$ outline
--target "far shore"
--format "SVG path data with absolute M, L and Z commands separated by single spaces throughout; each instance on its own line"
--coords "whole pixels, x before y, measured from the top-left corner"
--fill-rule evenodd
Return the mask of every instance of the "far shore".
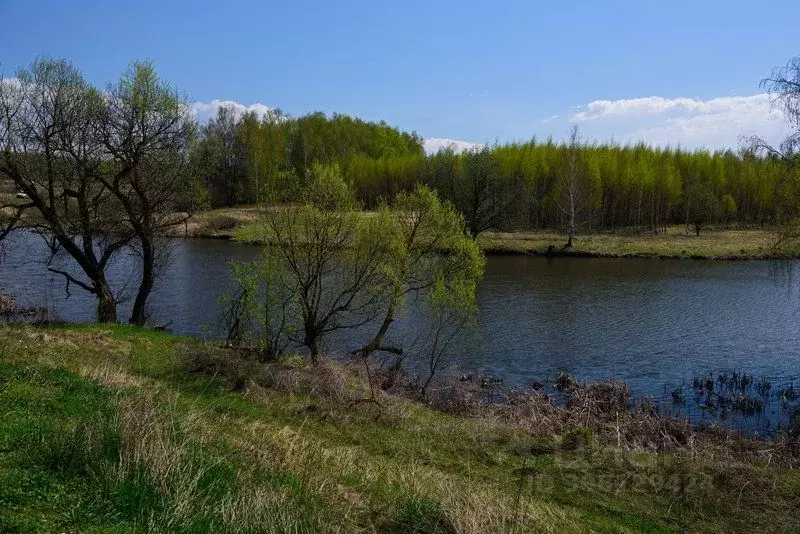
M 572 248 L 564 248 L 567 237 L 547 229 L 509 232 L 485 232 L 477 238 L 486 255 L 519 255 L 583 257 L 687 259 L 722 260 L 785 259 L 793 257 L 775 248 L 776 234 L 774 228 L 754 229 L 724 229 L 704 228 L 698 236 L 686 231 L 684 225 L 670 226 L 658 234 L 647 232 L 635 233 L 626 229 L 615 233 L 580 233 L 574 239 Z M 173 233 L 177 236 L 226 239 L 246 244 L 263 244 L 257 222 L 261 207 L 235 207 L 218 209 L 199 213 Z

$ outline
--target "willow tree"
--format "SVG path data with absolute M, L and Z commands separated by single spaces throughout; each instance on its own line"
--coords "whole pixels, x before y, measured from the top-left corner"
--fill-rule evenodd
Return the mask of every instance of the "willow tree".
M 300 325 L 298 321 L 299 309 L 293 285 L 285 283 L 285 272 L 279 258 L 266 249 L 262 259 L 250 262 L 232 262 L 231 267 L 232 278 L 234 283 L 232 292 L 223 295 L 220 300 L 221 317 L 227 342 L 229 346 L 255 351 L 260 361 L 269 361 L 281 355 L 291 345 L 293 335 Z
M 451 204 L 442 202 L 434 191 L 425 186 L 419 186 L 411 193 L 399 193 L 391 204 L 385 204 L 380 208 L 378 216 L 380 232 L 377 236 L 387 247 L 382 271 L 383 281 L 377 288 L 383 292 L 383 317 L 372 339 L 356 353 L 367 359 L 375 350 L 401 354 L 404 348 L 385 344 L 385 339 L 391 325 L 409 297 L 430 301 L 432 309 L 438 313 L 445 307 L 457 308 L 468 313 L 474 308 L 476 287 L 483 274 L 485 260 L 475 240 L 463 233 L 464 223 L 463 217 Z
M 97 319 L 101 322 L 115 322 L 117 301 L 106 276 L 106 270 L 116 256 L 133 241 L 134 236 L 119 216 L 119 207 L 98 175 L 109 160 L 105 147 L 96 134 L 96 124 L 102 116 L 103 95 L 85 82 L 79 71 L 68 61 L 40 58 L 35 61 L 29 70 L 22 69 L 14 80 L 0 80 L 0 177 L 11 181 L 29 199 L 24 206 L 38 214 L 31 226 L 46 240 L 51 252 L 51 259 L 63 251 L 74 259 L 86 278 L 49 265 L 50 271 L 64 276 L 67 282 L 67 295 L 71 284 L 77 286 L 97 297 Z
M 759 137 L 755 139 L 757 147 L 769 153 L 774 155 L 796 167 L 800 165 L 800 57 L 794 57 L 785 66 L 774 69 L 770 76 L 761 82 L 761 86 L 767 90 L 772 98 L 772 104 L 783 113 L 785 122 L 791 131 L 779 146 L 774 146 Z
M 375 218 L 365 218 L 358 208 L 351 186 L 345 182 L 338 167 L 315 164 L 309 169 L 309 183 L 299 204 L 267 210 L 261 222 L 264 237 L 268 245 L 264 252 L 276 270 L 278 278 L 275 282 L 282 293 L 290 295 L 296 303 L 290 308 L 298 314 L 287 322 L 298 324 L 298 330 L 290 335 L 292 340 L 308 349 L 313 361 L 317 361 L 325 337 L 335 331 L 357 328 L 372 320 L 377 315 L 380 293 L 375 289 L 380 282 L 388 247 L 382 239 L 379 221 Z
M 767 90 L 772 98 L 772 105 L 783 113 L 785 122 L 790 131 L 786 138 L 777 146 L 771 144 L 761 137 L 752 137 L 750 149 L 782 162 L 786 168 L 776 189 L 778 209 L 781 217 L 781 227 L 779 231 L 778 246 L 795 251 L 800 247 L 800 203 L 797 199 L 800 188 L 800 57 L 794 57 L 785 66 L 774 69 L 770 76 L 761 82 L 761 86 Z
M 139 284 L 129 322 L 141 326 L 147 321 L 147 300 L 153 289 L 159 268 L 165 265 L 169 251 L 161 238 L 167 230 L 186 221 L 193 211 L 192 182 L 188 170 L 189 145 L 194 131 L 194 123 L 189 113 L 186 99 L 160 78 L 150 63 L 137 62 L 132 65 L 116 84 L 109 87 L 103 100 L 102 116 L 96 128 L 108 157 L 105 165 L 97 169 L 97 177 L 112 195 L 121 208 L 119 214 L 133 237 L 133 248 L 141 258 Z

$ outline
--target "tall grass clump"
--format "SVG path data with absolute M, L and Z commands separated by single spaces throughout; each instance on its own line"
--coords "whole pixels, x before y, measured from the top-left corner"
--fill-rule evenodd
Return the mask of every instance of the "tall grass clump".
M 77 528 L 97 521 L 98 517 L 131 526 L 136 531 L 161 532 L 276 532 L 322 530 L 321 520 L 306 502 L 299 502 L 291 487 L 275 484 L 274 477 L 256 467 L 244 468 L 235 454 L 227 454 L 204 437 L 196 423 L 197 415 L 180 414 L 170 405 L 159 405 L 153 396 L 120 394 L 113 401 L 115 409 L 100 417 L 78 423 L 70 429 L 48 429 L 39 436 L 29 455 L 30 462 L 66 479 L 82 480 L 86 490 L 85 497 L 64 515 L 64 521 Z

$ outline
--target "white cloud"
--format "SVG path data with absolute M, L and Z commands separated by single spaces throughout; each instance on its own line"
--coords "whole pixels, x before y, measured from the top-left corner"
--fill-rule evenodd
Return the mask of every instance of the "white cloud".
M 0 75 L 0 81 L 4 84 L 8 84 L 8 86 L 14 88 L 19 87 L 21 83 L 19 78 L 17 77 L 2 77 L 2 75 Z
M 445 149 L 452 149 L 457 153 L 467 151 L 485 146 L 483 144 L 451 139 L 441 138 L 426 138 L 423 143 L 425 152 L 428 154 L 434 154 Z
M 757 94 L 748 96 L 733 96 L 708 99 L 651 97 L 615 100 L 596 100 L 578 108 L 569 117 L 570 122 L 579 124 L 585 136 L 603 141 L 613 138 L 623 142 L 643 142 L 654 145 L 693 148 L 736 148 L 743 138 L 757 134 L 776 144 L 787 134 L 788 130 L 780 112 L 771 107 L 769 94 Z
M 577 108 L 565 116 L 554 115 L 540 120 L 541 124 L 563 124 L 565 120 L 580 125 L 582 138 L 604 142 L 612 140 L 623 143 L 644 142 L 651 145 L 688 148 L 736 149 L 744 138 L 756 134 L 777 145 L 789 132 L 780 112 L 772 108 L 769 95 L 762 94 L 720 97 L 712 99 L 651 97 L 613 100 L 595 100 Z M 197 120 L 204 121 L 215 115 L 221 106 L 233 107 L 238 115 L 252 110 L 261 117 L 275 110 L 260 102 L 247 106 L 231 100 L 214 100 L 210 102 L 193 102 L 190 107 Z M 425 153 L 432 154 L 448 147 L 459 153 L 484 146 L 483 144 L 454 139 L 432 137 L 424 140 Z
M 270 113 L 273 109 L 261 103 L 257 103 L 247 106 L 234 101 L 226 100 L 220 100 L 216 99 L 209 102 L 194 102 L 189 106 L 198 121 L 203 122 L 215 116 L 219 108 L 226 107 L 233 108 L 237 115 L 242 115 L 248 112 L 255 112 L 260 118 Z

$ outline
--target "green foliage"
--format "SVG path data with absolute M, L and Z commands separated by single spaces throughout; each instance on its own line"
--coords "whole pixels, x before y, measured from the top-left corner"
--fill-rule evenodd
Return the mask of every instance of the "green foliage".
M 343 177 L 338 165 L 324 165 L 320 163 L 315 163 L 306 171 L 305 188 L 298 193 L 298 200 L 306 205 L 314 207 L 323 211 L 345 211 L 357 209 L 356 197 L 352 187 Z
M 263 259 L 257 263 L 232 265 L 235 290 L 220 303 L 228 333 L 229 342 L 258 347 L 262 355 L 277 356 L 293 341 L 317 355 L 323 338 L 335 330 L 360 326 L 383 317 L 373 341 L 360 350 L 364 356 L 376 350 L 386 350 L 382 343 L 388 329 L 410 295 L 429 303 L 433 307 L 467 317 L 474 313 L 477 284 L 483 274 L 484 257 L 476 242 L 463 232 L 464 222 L 462 215 L 427 186 L 419 186 L 411 192 L 400 192 L 391 203 L 383 203 L 375 214 L 366 215 L 359 211 L 353 192 L 336 167 L 316 164 L 309 170 L 308 185 L 300 196 L 302 203 L 266 210 L 260 223 L 260 235 L 266 244 Z
M 381 531 L 389 533 L 449 534 L 457 531 L 444 513 L 440 503 L 425 499 L 407 499 L 398 506 L 395 517 L 382 526 Z
M 420 184 L 410 193 L 400 192 L 391 204 L 382 204 L 376 217 L 366 225 L 374 230 L 369 234 L 370 238 L 383 243 L 385 250 L 381 274 L 373 289 L 379 296 L 384 310 L 383 319 L 371 341 L 360 350 L 361 355 L 366 357 L 375 351 L 388 351 L 402 354 L 402 347 L 389 347 L 383 344 L 386 334 L 409 296 L 425 304 L 430 310 L 429 317 L 437 319 L 456 315 L 467 318 L 474 314 L 477 285 L 482 276 L 485 262 L 483 255 L 474 239 L 464 234 L 464 218 L 450 203 L 441 201 L 435 191 Z M 443 345 L 437 345 L 436 352 L 440 356 Z
M 234 288 L 232 293 L 221 295 L 219 308 L 222 312 L 228 342 L 234 346 L 255 348 L 262 362 L 282 355 L 290 343 L 291 335 L 298 327 L 295 321 L 297 316 L 297 300 L 282 281 L 283 267 L 278 256 L 270 249 L 266 247 L 262 260 L 249 263 L 231 262 L 231 271 Z
M 297 172 L 302 173 L 314 162 L 344 164 L 351 156 L 360 155 L 374 159 L 388 159 L 422 153 L 422 144 L 420 136 L 403 132 L 389 126 L 384 122 L 377 123 L 367 122 L 344 115 L 336 114 L 329 118 L 322 113 L 316 112 L 299 118 L 293 121 L 289 142 L 289 152 L 292 165 Z
M 736 215 L 737 209 L 736 201 L 730 193 L 727 193 L 722 196 L 721 203 L 721 213 L 725 221 L 729 221 L 734 219 Z
M 463 155 L 463 173 L 455 182 L 451 200 L 464 215 L 468 232 L 474 237 L 488 229 L 503 229 L 516 211 L 517 203 L 520 199 L 521 184 L 515 175 L 503 173 L 497 158 L 492 150 L 487 147 L 479 150 L 469 151 Z
M 300 498 L 294 494 L 290 477 L 271 471 L 246 467 L 222 445 L 205 444 L 178 412 L 170 413 L 167 407 L 156 407 L 145 393 L 134 399 L 68 373 L 0 364 L 0 376 L 9 383 L 0 387 L 0 409 L 5 416 L 0 424 L 0 532 L 46 531 L 161 532 L 260 532 L 272 529 L 291 531 L 319 529 L 313 494 Z
M 451 203 L 441 201 L 436 192 L 427 186 L 418 186 L 411 192 L 398 194 L 391 204 L 385 204 L 380 210 L 382 239 L 389 245 L 392 255 L 385 265 L 385 272 L 392 285 L 397 284 L 405 285 L 409 291 L 418 291 L 431 287 L 441 279 L 452 293 L 461 293 L 462 297 L 452 297 L 470 308 L 472 304 L 477 283 L 482 276 L 485 260 L 476 242 L 463 234 L 464 218 Z
M 199 139 L 192 148 L 191 157 L 193 173 L 201 177 L 208 189 L 212 207 L 223 206 L 232 206 L 244 200 L 246 196 L 247 172 L 247 157 L 246 146 L 243 142 L 243 137 L 238 131 L 241 124 L 236 117 L 232 108 L 221 107 L 218 111 L 217 115 L 202 127 Z
M 388 164 L 395 176 L 406 176 L 408 167 L 398 171 L 395 161 L 419 160 L 423 157 L 421 139 L 417 135 L 399 131 L 383 122 L 374 123 L 338 114 L 328 117 L 321 113 L 313 113 L 294 119 L 288 117 L 278 110 L 269 112 L 260 119 L 253 112 L 237 117 L 233 108 L 221 108 L 216 117 L 203 126 L 201 138 L 192 151 L 192 159 L 197 170 L 204 178 L 212 196 L 212 207 L 259 202 L 273 203 L 296 200 L 297 194 L 307 186 L 308 177 L 316 172 L 315 166 L 341 167 L 350 181 L 363 179 L 365 169 Z
M 464 214 L 466 229 L 474 236 L 491 229 L 563 228 L 563 184 L 573 162 L 580 161 L 580 230 L 613 230 L 622 228 L 658 232 L 668 225 L 687 223 L 687 198 L 695 196 L 692 218 L 704 219 L 702 224 L 764 225 L 778 222 L 779 198 L 775 195 L 786 175 L 798 173 L 777 157 L 762 157 L 747 153 L 695 151 L 655 148 L 640 144 L 630 146 L 562 143 L 529 141 L 476 149 L 459 154 L 449 149 L 425 156 L 419 137 L 379 123 L 371 123 L 343 115 L 310 114 L 293 120 L 277 111 L 259 120 L 254 114 L 235 117 L 232 110 L 220 110 L 219 115 L 204 127 L 202 138 L 192 151 L 193 159 L 210 188 L 213 206 L 243 202 L 283 203 L 297 200 L 319 163 L 328 169 L 337 165 L 361 205 L 370 210 L 423 182 Z
M 378 296 L 375 287 L 379 280 L 387 248 L 381 238 L 378 226 L 370 221 L 362 221 L 351 187 L 346 183 L 337 166 L 314 164 L 307 172 L 307 185 L 299 194 L 300 203 L 268 210 L 259 222 L 266 245 L 262 265 L 237 269 L 250 274 L 240 277 L 243 281 L 237 290 L 238 294 L 260 296 L 258 305 L 269 323 L 274 318 L 286 327 L 294 327 L 285 334 L 298 344 L 308 348 L 314 360 L 319 355 L 323 338 L 332 332 L 344 328 L 353 328 L 367 321 L 375 312 Z M 229 302 L 249 302 L 235 297 Z
M 694 224 L 696 235 L 700 234 L 701 227 L 705 224 L 716 220 L 719 214 L 720 209 L 720 205 L 718 197 L 715 192 L 713 183 L 697 180 L 689 185 L 685 193 L 686 219 L 687 224 Z
M 192 153 L 194 162 L 204 162 L 213 205 L 252 202 L 278 203 L 296 200 L 316 171 L 315 164 L 330 168 L 338 166 L 361 206 L 372 209 L 403 191 L 411 191 L 419 183 L 425 183 L 464 214 L 466 230 L 475 235 L 489 229 L 559 228 L 563 226 L 563 192 L 559 187 L 569 173 L 570 161 L 580 161 L 580 226 L 582 230 L 610 230 L 628 228 L 658 232 L 667 225 L 687 222 L 687 207 L 706 224 L 764 225 L 778 222 L 778 198 L 776 193 L 787 174 L 797 174 L 776 158 L 756 157 L 749 153 L 687 151 L 653 148 L 643 145 L 569 145 L 535 141 L 494 146 L 458 154 L 448 149 L 425 157 L 416 134 L 406 134 L 382 124 L 368 123 L 339 114 L 329 118 L 318 113 L 292 120 L 279 114 L 257 121 L 254 115 L 237 119 L 228 111 L 220 111 L 220 115 L 203 129 L 203 138 Z M 225 200 L 220 200 L 220 190 L 230 190 Z M 686 203 L 694 195 L 693 207 Z M 219 141 L 227 135 L 228 143 Z

